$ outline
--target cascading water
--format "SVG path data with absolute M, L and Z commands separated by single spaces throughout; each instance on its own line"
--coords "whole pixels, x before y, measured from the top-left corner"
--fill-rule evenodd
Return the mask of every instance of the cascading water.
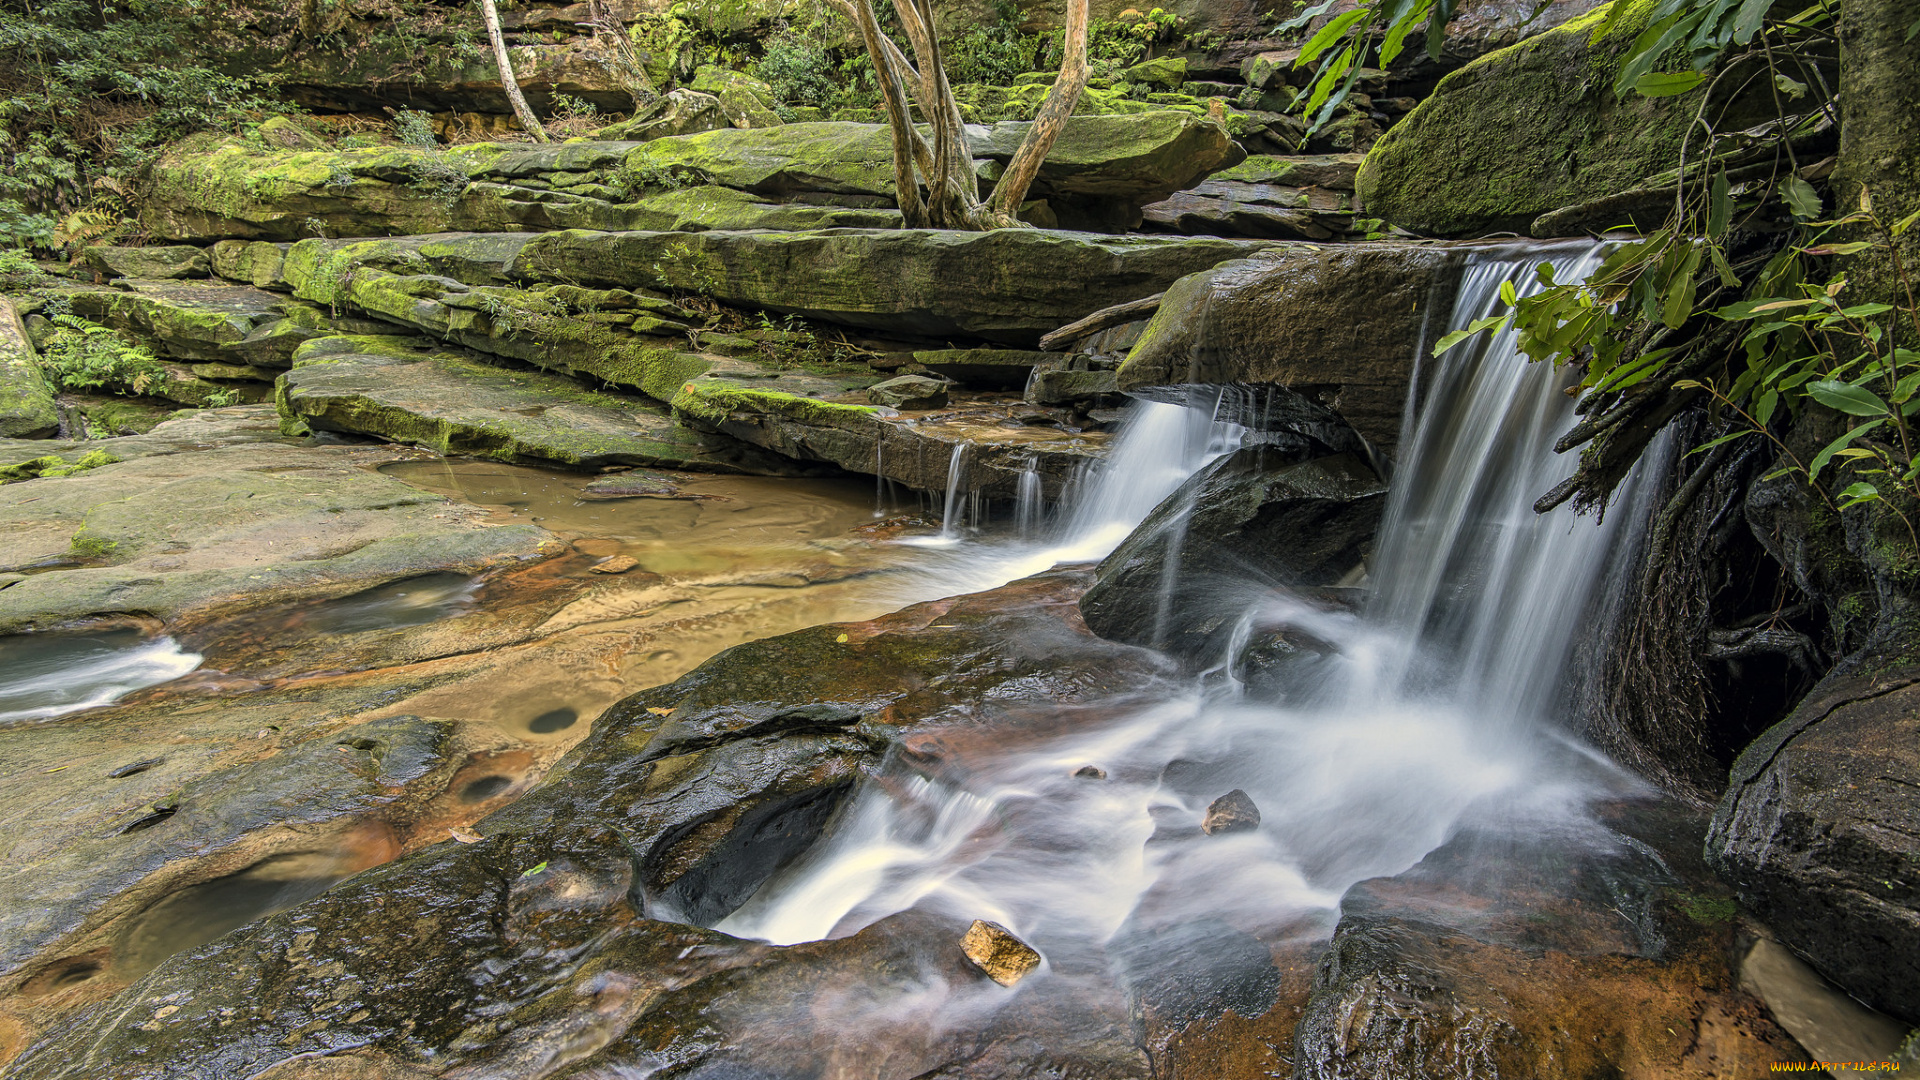
M 1409 427 L 1362 614 L 1328 609 L 1258 584 L 1244 612 L 1224 612 L 1232 645 L 1208 676 L 1139 700 L 1089 710 L 1068 736 L 1006 738 L 1005 749 L 967 758 L 962 776 L 931 775 L 896 760 L 855 798 L 835 832 L 718 928 L 783 944 L 845 934 L 909 906 L 1004 923 L 1050 956 L 1103 944 L 1132 924 L 1218 916 L 1287 933 L 1327 931 L 1340 896 L 1357 880 L 1402 871 L 1439 845 L 1469 812 L 1543 823 L 1577 819 L 1592 796 L 1632 782 L 1570 742 L 1557 721 L 1567 656 L 1630 524 L 1645 519 L 1652 485 L 1629 479 L 1603 522 L 1561 511 L 1535 516 L 1530 504 L 1576 464 L 1550 451 L 1572 416 L 1563 373 L 1528 363 L 1501 337 L 1433 364 L 1422 409 Z M 1164 429 L 1151 440 L 1123 441 L 1075 509 L 1067 541 L 1052 552 L 1103 552 L 1179 484 Z M 1543 257 L 1567 280 L 1584 272 L 1595 251 L 1566 246 L 1482 253 L 1469 266 L 1452 323 L 1460 327 L 1495 310 L 1503 280 L 1526 292 Z M 1236 653 L 1254 639 L 1277 631 L 1327 647 L 1264 700 L 1241 692 Z M 1238 787 L 1262 809 L 1260 829 L 1188 842 L 1211 799 Z M 1180 426 L 1185 439 L 1204 438 L 1173 406 L 1147 406 L 1134 432 Z

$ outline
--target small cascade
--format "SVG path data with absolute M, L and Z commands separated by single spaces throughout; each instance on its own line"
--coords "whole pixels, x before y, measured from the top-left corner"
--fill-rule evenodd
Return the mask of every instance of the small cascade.
M 114 630 L 83 634 L 35 634 L 0 637 L 0 725 L 46 719 L 110 704 L 130 693 L 184 676 L 199 666 L 203 656 L 183 650 L 172 637 L 147 638 L 134 630 Z
M 967 456 L 972 444 L 961 440 L 953 445 L 949 463 L 939 540 L 948 543 L 956 542 L 961 537 L 960 512 L 960 499 L 966 494 L 964 485 Z
M 906 907 L 1002 922 L 1047 954 L 1101 945 L 1131 922 L 1225 919 L 1239 926 L 1328 927 L 1339 898 L 1355 881 L 1402 872 L 1445 841 L 1463 817 L 1496 817 L 1544 829 L 1579 820 L 1597 793 L 1630 790 L 1634 782 L 1573 742 L 1563 729 L 1566 656 L 1601 600 L 1610 567 L 1650 512 L 1653 485 L 1629 478 L 1602 522 L 1563 510 L 1534 516 L 1530 503 L 1576 464 L 1550 450 L 1571 419 L 1564 372 L 1530 363 L 1499 337 L 1428 364 L 1368 580 L 1372 599 L 1361 612 L 1333 609 L 1251 581 L 1244 609 L 1225 612 L 1231 643 L 1208 673 L 1141 700 L 1059 708 L 1042 735 L 1012 728 L 952 768 L 892 760 L 846 811 L 837 830 L 718 927 L 729 933 L 786 943 L 847 934 Z M 1148 403 L 1080 492 L 1047 562 L 1104 555 L 1203 462 L 1238 445 L 1240 430 L 1212 423 L 1205 411 Z M 1502 280 L 1526 293 L 1543 258 L 1566 280 L 1582 274 L 1597 254 L 1588 244 L 1486 251 L 1472 259 L 1451 323 L 1459 328 L 1494 311 Z M 1210 799 L 1240 788 L 1262 811 L 1259 830 L 1193 841 Z M 1258 689 L 1245 659 L 1264 649 Z
M 1045 510 L 1042 485 L 1035 461 L 1030 458 L 1024 463 L 1017 482 L 1015 516 L 1019 536 L 1023 541 L 1032 539 L 1039 528 Z

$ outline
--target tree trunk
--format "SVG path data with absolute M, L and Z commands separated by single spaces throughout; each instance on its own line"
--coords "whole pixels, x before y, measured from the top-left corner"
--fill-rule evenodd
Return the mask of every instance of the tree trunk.
M 496 6 L 494 0 L 481 0 L 482 11 L 504 90 L 522 127 L 539 143 L 549 142 L 547 134 L 526 101 L 517 83 L 504 39 Z
M 988 200 L 981 200 L 972 157 L 966 145 L 963 118 L 947 78 L 931 0 L 895 0 L 895 7 L 914 56 L 911 61 L 879 30 L 871 0 L 831 0 L 834 7 L 858 25 L 877 76 L 893 137 L 897 199 L 907 228 L 945 228 L 977 231 L 1022 225 L 1017 213 L 1039 169 L 1081 97 L 1090 72 L 1088 57 L 1088 0 L 1069 0 L 1063 67 L 1035 121 Z M 913 123 L 912 106 L 917 104 L 932 141 Z
M 1920 36 L 1909 39 L 1909 33 L 1920 21 L 1920 0 L 1850 0 L 1841 6 L 1839 21 L 1841 72 L 1839 95 L 1842 113 L 1841 138 L 1835 177 L 1836 218 L 1857 208 L 1863 188 L 1870 193 L 1875 217 L 1887 226 L 1920 209 L 1920 170 L 1914 165 L 1920 153 Z M 1853 304 L 1874 300 L 1905 305 L 1909 299 L 1898 277 L 1893 252 L 1880 250 L 1855 260 L 1846 299 Z M 1920 266 L 1920 228 L 1910 229 L 1895 246 L 1909 279 Z M 1910 325 L 1895 330 L 1903 346 L 1917 348 Z

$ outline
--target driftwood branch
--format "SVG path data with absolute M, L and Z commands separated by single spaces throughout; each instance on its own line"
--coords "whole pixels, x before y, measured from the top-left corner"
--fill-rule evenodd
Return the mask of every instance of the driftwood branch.
M 1149 316 L 1157 310 L 1165 296 L 1164 292 L 1137 300 L 1105 308 L 1044 335 L 1039 342 L 1041 349 L 1049 351 L 1082 337 Z

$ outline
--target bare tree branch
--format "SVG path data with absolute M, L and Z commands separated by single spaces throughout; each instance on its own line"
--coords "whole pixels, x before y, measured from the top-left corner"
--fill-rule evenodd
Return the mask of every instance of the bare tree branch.
M 496 6 L 494 0 L 481 0 L 482 11 L 504 90 L 523 128 L 540 144 L 550 141 L 543 126 L 538 120 L 526 101 L 517 83 L 506 47 Z

